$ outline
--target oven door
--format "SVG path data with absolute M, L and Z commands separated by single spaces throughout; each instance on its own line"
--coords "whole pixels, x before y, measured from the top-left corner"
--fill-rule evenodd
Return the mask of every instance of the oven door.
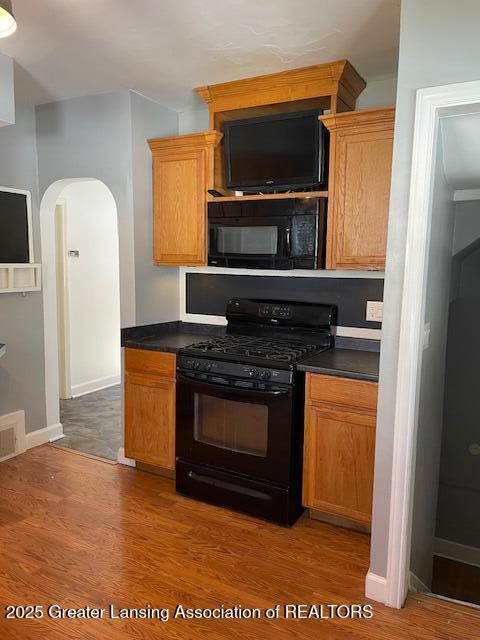
M 196 463 L 286 486 L 290 483 L 293 418 L 293 391 L 292 387 L 280 388 L 256 389 L 237 386 L 248 382 L 221 384 L 195 379 L 185 374 L 177 373 L 177 414 L 176 451 L 177 457 Z

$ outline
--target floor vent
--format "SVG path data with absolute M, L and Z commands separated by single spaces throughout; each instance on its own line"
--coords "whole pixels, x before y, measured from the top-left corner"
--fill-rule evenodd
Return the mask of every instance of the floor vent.
M 26 450 L 25 423 L 25 416 L 22 410 L 17 412 L 0 416 L 0 462 L 20 454 Z

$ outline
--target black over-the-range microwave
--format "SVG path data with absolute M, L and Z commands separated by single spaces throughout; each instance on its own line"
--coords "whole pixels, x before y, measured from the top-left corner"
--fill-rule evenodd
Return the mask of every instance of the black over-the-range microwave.
M 328 201 L 324 198 L 313 197 L 309 198 L 289 198 L 274 200 L 261 200 L 210 202 L 208 208 L 209 241 L 208 264 L 212 266 L 267 269 L 309 269 L 324 268 L 325 262 L 326 207 Z

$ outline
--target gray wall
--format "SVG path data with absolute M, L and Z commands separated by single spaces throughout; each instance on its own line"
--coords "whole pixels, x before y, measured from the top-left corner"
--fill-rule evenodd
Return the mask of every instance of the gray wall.
M 128 91 L 93 95 L 39 106 L 36 111 L 40 198 L 53 182 L 67 178 L 98 178 L 111 190 L 117 206 L 119 238 L 121 317 L 122 327 L 135 324 L 134 230 L 132 182 L 131 125 L 130 95 Z
M 152 159 L 147 139 L 178 134 L 178 114 L 135 92 L 130 92 L 131 100 L 132 135 L 132 158 L 135 258 L 136 325 L 140 325 L 179 319 L 179 269 L 175 267 L 157 267 L 153 266 L 152 185 Z
M 453 248 L 452 252 L 455 254 L 465 249 L 474 241 L 480 238 L 480 201 L 465 201 L 455 203 L 455 224 Z
M 40 242 L 39 202 L 46 189 L 55 181 L 66 178 L 98 178 L 108 186 L 116 200 L 119 222 L 121 296 L 121 317 L 123 326 L 135 325 L 135 316 L 145 323 L 178 318 L 178 284 L 177 269 L 160 269 L 153 267 L 151 260 L 151 159 L 145 137 L 177 133 L 177 114 L 129 91 L 83 97 L 40 106 L 35 108 L 17 99 L 16 125 L 0 128 L 0 182 L 2 186 L 29 189 L 32 193 L 35 260 L 41 262 Z M 45 366 L 42 293 L 33 292 L 24 297 L 19 294 L 4 294 L 0 296 L 0 342 L 7 343 L 7 354 L 0 362 L 0 414 L 22 409 L 26 412 L 27 433 L 46 426 L 45 389 Z M 135 301 L 135 283 L 138 287 L 138 297 Z
M 385 289 L 383 332 L 380 372 L 380 387 L 377 429 L 373 520 L 372 524 L 371 571 L 381 576 L 386 576 L 388 529 L 390 502 L 394 415 L 396 399 L 398 348 L 408 206 L 414 117 L 415 93 L 418 88 L 479 79 L 480 39 L 477 34 L 480 21 L 480 3 L 476 0 L 459 0 L 453 4 L 450 0 L 402 0 L 399 63 L 397 89 L 396 116 Z
M 471 238 L 474 243 L 454 260 L 459 262 L 455 286 L 455 296 L 451 302 L 448 331 L 444 408 L 444 425 L 443 432 L 436 537 L 466 545 L 480 547 L 480 459 L 470 447 L 476 443 L 480 443 L 479 428 L 480 402 L 478 364 L 480 357 L 480 334 L 478 330 L 478 319 L 480 315 L 480 249 L 478 239 L 475 233 Z M 461 203 L 460 208 L 480 219 L 480 202 Z M 460 230 L 458 217 L 455 231 Z M 470 214 L 464 221 L 471 222 Z
M 450 293 L 449 285 L 452 261 L 452 248 L 455 217 L 454 213 L 453 190 L 447 183 L 444 172 L 442 140 L 439 135 L 435 170 L 429 250 L 427 261 L 427 288 L 425 304 L 424 323 L 430 323 L 429 346 L 423 352 L 417 438 L 410 569 L 427 586 L 431 586 L 433 553 L 436 522 L 437 498 L 443 419 L 443 401 L 445 377 L 445 363 Z
M 14 411 L 24 409 L 26 417 L 26 430 L 29 432 L 46 426 L 45 395 L 42 293 L 38 292 L 27 293 L 24 298 L 21 294 L 0 294 L 0 342 L 7 343 L 7 353 L 0 361 L 0 415 Z M 38 182 L 35 136 L 35 114 L 33 105 L 23 103 L 17 100 L 16 109 L 16 124 L 0 128 L 0 186 L 30 190 L 32 194 L 33 233 L 35 258 L 36 263 L 41 261 L 40 248 Z

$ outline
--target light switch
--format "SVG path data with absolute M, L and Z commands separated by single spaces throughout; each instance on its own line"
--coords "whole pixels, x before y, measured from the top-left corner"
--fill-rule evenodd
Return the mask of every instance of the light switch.
M 366 312 L 366 320 L 373 322 L 382 322 L 383 318 L 383 301 L 367 301 Z

